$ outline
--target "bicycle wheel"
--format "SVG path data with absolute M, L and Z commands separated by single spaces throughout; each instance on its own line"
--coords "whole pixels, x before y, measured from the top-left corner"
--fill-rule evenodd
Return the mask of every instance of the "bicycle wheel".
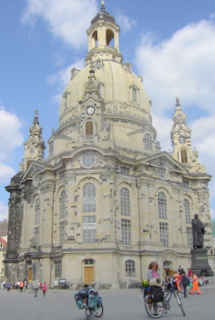
M 147 295 L 145 299 L 145 308 L 148 315 L 152 318 L 159 318 L 163 315 L 164 311 L 164 306 L 162 301 L 160 302 L 153 302 L 151 296 L 152 295 Z
M 179 296 L 179 293 L 178 292 L 174 292 L 176 293 L 174 294 L 176 298 L 178 304 L 181 309 L 183 316 L 186 316 L 186 314 L 182 306 L 182 304 L 181 300 Z
M 97 310 L 92 312 L 93 316 L 98 318 L 102 316 L 103 315 L 103 311 L 104 311 L 103 305 L 101 301 L 98 301 L 97 305 L 98 309 Z

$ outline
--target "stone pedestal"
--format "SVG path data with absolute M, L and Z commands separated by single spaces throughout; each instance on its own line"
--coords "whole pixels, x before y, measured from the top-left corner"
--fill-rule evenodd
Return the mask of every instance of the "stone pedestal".
M 190 269 L 198 276 L 200 276 L 204 274 L 206 276 L 213 276 L 214 274 L 210 267 L 208 263 L 207 249 L 205 248 L 199 248 L 195 249 L 191 249 L 191 267 Z

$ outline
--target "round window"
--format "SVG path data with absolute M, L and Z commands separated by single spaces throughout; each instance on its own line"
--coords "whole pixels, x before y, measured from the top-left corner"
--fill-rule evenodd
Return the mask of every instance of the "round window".
M 87 154 L 83 155 L 82 160 L 82 165 L 86 168 L 92 168 L 95 164 L 96 160 L 94 155 L 91 153 L 85 153 Z

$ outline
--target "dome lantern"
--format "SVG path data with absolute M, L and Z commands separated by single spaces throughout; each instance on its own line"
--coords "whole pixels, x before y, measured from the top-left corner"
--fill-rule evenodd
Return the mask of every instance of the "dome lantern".
M 102 1 L 100 11 L 96 16 L 91 22 L 91 27 L 87 30 L 88 40 L 88 55 L 85 60 L 87 64 L 98 59 L 114 60 L 121 63 L 122 61 L 122 56 L 119 49 L 119 38 L 120 28 L 115 22 L 115 18 L 105 11 L 104 1 Z

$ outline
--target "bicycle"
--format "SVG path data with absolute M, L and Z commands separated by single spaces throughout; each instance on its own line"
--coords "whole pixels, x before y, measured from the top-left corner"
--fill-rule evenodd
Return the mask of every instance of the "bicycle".
M 102 301 L 102 299 L 98 294 L 98 292 L 92 287 L 94 286 L 85 285 L 83 289 L 79 290 L 75 295 L 74 297 L 76 301 L 76 303 L 79 309 L 85 309 L 85 315 L 87 320 L 92 320 L 95 316 L 95 318 L 99 318 L 103 315 L 104 309 Z
M 141 291 L 144 292 L 144 298 L 145 308 L 148 315 L 152 318 L 158 318 L 162 317 L 165 312 L 166 314 L 169 309 L 170 311 L 170 302 L 173 294 L 183 314 L 183 316 L 187 316 L 182 306 L 182 303 L 174 281 L 171 281 L 165 284 L 165 286 L 164 293 L 161 287 L 155 286 L 149 286 L 149 285 L 141 288 Z

